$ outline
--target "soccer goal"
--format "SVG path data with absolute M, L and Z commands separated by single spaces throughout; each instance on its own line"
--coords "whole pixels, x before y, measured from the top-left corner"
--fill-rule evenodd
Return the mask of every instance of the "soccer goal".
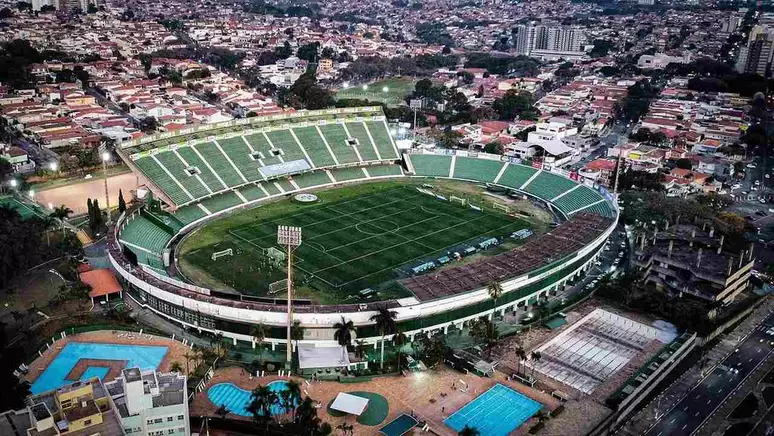
M 276 265 L 281 265 L 286 258 L 286 253 L 281 250 L 275 247 L 270 247 L 266 253 L 268 258 L 271 259 L 272 263 Z
M 228 256 L 233 256 L 233 249 L 229 248 L 221 251 L 215 252 L 212 254 L 211 259 L 213 261 L 217 260 L 219 257 Z
M 449 197 L 449 201 L 458 203 L 462 206 L 465 206 L 467 202 L 467 200 L 463 198 L 454 196 L 453 195 Z
M 277 293 L 287 289 L 287 283 L 288 283 L 287 279 L 283 279 L 269 284 L 269 294 L 272 295 L 277 294 Z
M 501 211 L 507 214 L 510 213 L 510 209 L 506 206 L 498 203 L 493 203 L 493 209 Z

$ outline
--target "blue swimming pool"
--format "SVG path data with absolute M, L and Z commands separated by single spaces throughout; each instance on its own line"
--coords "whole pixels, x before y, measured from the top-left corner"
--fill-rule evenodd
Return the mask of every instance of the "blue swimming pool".
M 477 429 L 481 436 L 506 436 L 521 425 L 542 408 L 541 404 L 501 384 L 497 384 L 476 398 L 445 420 L 445 424 L 456 431 L 463 429 L 466 425 Z
M 253 416 L 247 409 L 247 407 L 250 401 L 251 391 L 245 390 L 231 383 L 220 383 L 211 387 L 207 392 L 208 399 L 214 404 L 218 406 L 225 405 L 228 410 L 232 413 L 241 416 Z M 282 380 L 278 380 L 265 385 L 271 390 L 278 393 L 286 389 L 288 383 Z M 285 413 L 285 409 L 276 404 L 271 407 L 271 415 L 277 415 Z
M 161 346 L 150 346 L 107 344 L 97 343 L 71 342 L 66 344 L 56 357 L 31 385 L 31 392 L 35 394 L 51 390 L 73 381 L 65 379 L 80 359 L 115 360 L 127 360 L 127 367 L 138 367 L 142 369 L 156 369 L 167 353 L 169 347 Z M 108 367 L 94 366 L 86 369 L 82 375 L 81 380 L 96 376 L 104 378 L 108 371 Z

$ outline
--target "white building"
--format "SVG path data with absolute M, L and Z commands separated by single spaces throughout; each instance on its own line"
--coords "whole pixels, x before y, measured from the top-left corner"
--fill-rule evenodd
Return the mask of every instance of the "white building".
M 125 434 L 130 435 L 135 434 L 143 436 L 190 436 L 190 424 L 188 412 L 187 381 L 186 377 L 175 373 L 160 373 L 152 370 L 142 371 L 138 368 L 128 368 L 123 370 L 121 375 L 112 382 L 106 383 L 105 387 L 111 396 L 118 412 Z

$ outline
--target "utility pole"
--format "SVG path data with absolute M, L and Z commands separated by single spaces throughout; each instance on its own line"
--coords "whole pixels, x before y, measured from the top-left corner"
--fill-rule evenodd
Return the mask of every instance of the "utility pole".
M 111 154 L 107 151 L 103 151 L 101 157 L 103 169 L 103 175 L 105 194 L 105 200 L 107 216 L 107 223 L 108 227 L 112 222 L 111 217 L 108 186 L 107 177 L 107 163 L 111 158 Z M 103 141 L 102 148 L 104 148 L 105 144 Z
M 293 252 L 297 247 L 301 245 L 301 238 L 302 232 L 300 227 L 284 226 L 278 226 L 277 239 L 278 244 L 286 248 L 287 258 L 287 337 L 286 364 L 286 369 L 290 370 L 292 362 L 291 329 L 293 321 L 292 308 L 292 292 L 293 288 L 292 277 L 292 260 Z

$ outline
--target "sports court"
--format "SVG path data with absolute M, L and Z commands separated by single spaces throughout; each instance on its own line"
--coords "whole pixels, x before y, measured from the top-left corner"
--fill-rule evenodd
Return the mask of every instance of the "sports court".
M 395 270 L 403 265 L 444 251 L 448 247 L 483 236 L 503 236 L 527 227 L 527 223 L 499 212 L 478 211 L 454 202 L 442 200 L 407 186 L 400 186 L 346 200 L 304 207 L 296 211 L 230 230 L 230 234 L 237 239 L 254 247 L 260 254 L 276 246 L 276 232 L 279 225 L 301 226 L 303 230 L 303 241 L 295 256 L 297 269 L 306 275 L 307 279 L 319 280 L 336 289 L 356 291 L 395 278 L 398 274 Z
M 42 210 L 38 205 L 26 203 L 19 200 L 12 196 L 4 196 L 0 198 L 0 207 L 5 207 L 16 211 L 24 219 L 35 217 L 42 218 L 46 216 L 46 212 Z

